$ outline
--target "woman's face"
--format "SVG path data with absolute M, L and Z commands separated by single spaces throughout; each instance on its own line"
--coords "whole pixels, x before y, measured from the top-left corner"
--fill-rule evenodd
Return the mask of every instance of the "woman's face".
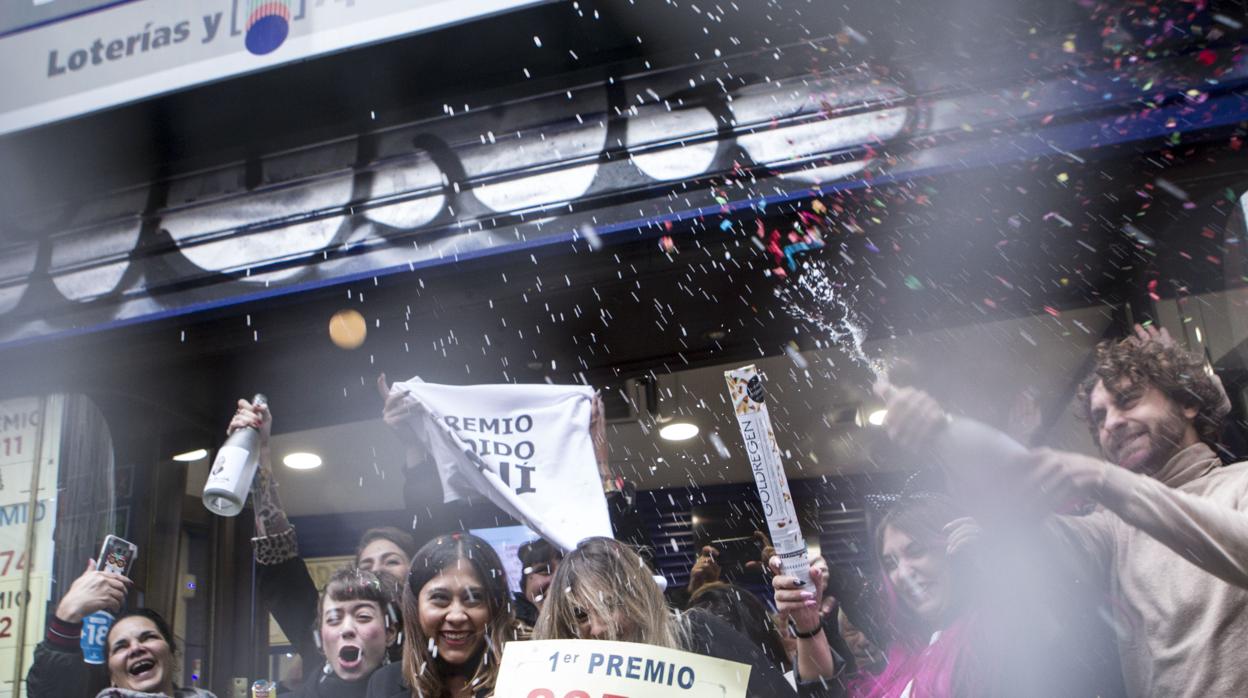
M 369 600 L 353 600 L 337 601 L 327 597 L 323 602 L 320 632 L 326 658 L 335 674 L 345 681 L 357 681 L 367 677 L 382 664 L 388 645 L 397 629 L 392 632 L 386 628 L 384 613 L 377 602 Z
M 449 565 L 420 589 L 418 596 L 419 619 L 421 630 L 432 642 L 436 655 L 451 665 L 464 664 L 484 645 L 487 626 L 491 619 L 484 585 L 470 562 L 460 560 Z
M 357 564 L 360 569 L 378 572 L 386 572 L 401 581 L 406 579 L 409 571 L 410 561 L 402 549 L 391 540 L 380 538 L 372 541 L 361 550 Z
M 926 545 L 896 527 L 886 526 L 883 532 L 881 555 L 884 571 L 902 603 L 924 622 L 935 624 L 939 622 L 942 615 L 949 605 L 952 590 L 947 556 L 943 547 L 937 549 Z
M 111 683 L 116 687 L 142 692 L 171 694 L 173 690 L 173 654 L 170 646 L 152 620 L 141 616 L 130 616 L 117 622 L 108 632 L 108 665 Z
M 619 641 L 637 641 L 636 625 L 622 612 L 622 605 L 609 593 L 603 596 L 610 613 L 610 618 L 604 618 L 589 605 L 575 605 L 573 612 L 578 624 L 578 634 L 581 639 L 593 639 Z M 614 625 L 615 633 L 611 632 Z

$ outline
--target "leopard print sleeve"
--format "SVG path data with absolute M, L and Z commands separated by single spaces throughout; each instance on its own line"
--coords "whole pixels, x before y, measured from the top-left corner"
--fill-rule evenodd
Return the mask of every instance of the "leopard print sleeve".
M 254 553 L 257 563 L 265 565 L 275 565 L 298 555 L 298 544 L 295 529 L 289 521 L 280 501 L 277 490 L 277 483 L 267 462 L 257 469 L 254 485 L 255 529 L 257 536 L 252 539 Z

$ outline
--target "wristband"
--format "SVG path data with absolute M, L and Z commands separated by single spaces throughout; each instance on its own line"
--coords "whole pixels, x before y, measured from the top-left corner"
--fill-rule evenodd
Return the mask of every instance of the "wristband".
M 817 624 L 814 629 L 808 632 L 803 632 L 799 630 L 795 624 L 790 628 L 794 636 L 799 639 L 810 639 L 815 637 L 823 631 L 822 624 Z

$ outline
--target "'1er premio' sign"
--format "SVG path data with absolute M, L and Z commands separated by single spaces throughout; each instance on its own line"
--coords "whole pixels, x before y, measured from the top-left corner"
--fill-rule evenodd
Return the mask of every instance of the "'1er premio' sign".
M 543 640 L 508 643 L 505 647 L 494 695 L 497 698 L 744 698 L 751 670 L 749 665 L 646 644 L 592 640 Z

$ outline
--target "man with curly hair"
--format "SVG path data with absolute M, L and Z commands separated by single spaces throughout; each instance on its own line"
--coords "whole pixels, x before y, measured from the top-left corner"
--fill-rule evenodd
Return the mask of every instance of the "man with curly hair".
M 1199 443 L 1213 444 L 1219 435 L 1221 423 L 1230 408 L 1229 400 L 1218 379 L 1206 369 L 1203 358 L 1176 347 L 1165 330 L 1151 332 L 1139 327 L 1136 334 L 1122 341 L 1101 343 L 1098 347 L 1095 370 L 1081 383 L 1079 394 L 1092 435 L 1109 461 L 1143 475 L 1156 476 L 1170 458 L 1181 450 Z
M 1006 463 L 950 463 L 947 467 L 969 481 L 1003 478 L 1010 489 L 1052 511 L 1073 497 L 1086 497 L 1098 503 L 1098 510 L 1087 516 L 1049 516 L 1046 527 L 1055 534 L 1081 578 L 1106 589 L 1110 601 L 1101 608 L 1115 630 L 1126 692 L 1132 696 L 1248 696 L 1248 666 L 1243 649 L 1248 639 L 1248 462 L 1224 466 L 1212 448 L 1231 405 L 1222 386 L 1200 357 L 1176 347 L 1166 333 L 1137 327 L 1134 336 L 1097 346 L 1096 366 L 1079 391 L 1090 429 L 1105 459 L 1049 449 L 1032 449 Z M 948 420 L 933 399 L 918 390 L 889 388 L 889 435 L 907 447 L 919 449 L 938 437 Z

